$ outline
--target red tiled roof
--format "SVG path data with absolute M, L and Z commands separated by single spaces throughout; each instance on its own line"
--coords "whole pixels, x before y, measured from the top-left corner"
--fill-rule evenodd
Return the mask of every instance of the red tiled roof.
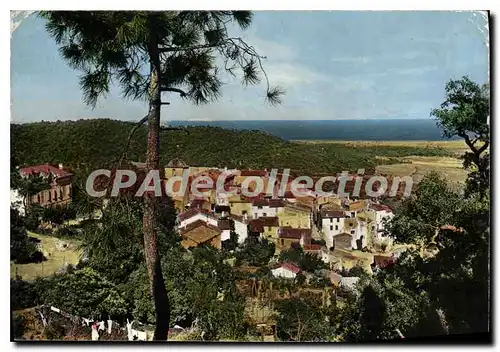
M 345 218 L 347 217 L 343 211 L 333 210 L 328 210 L 330 211 L 326 211 L 322 212 L 322 217 L 325 218 Z
M 254 219 L 249 222 L 249 228 L 250 232 L 256 232 L 260 233 L 264 232 L 264 228 L 261 222 L 258 221 L 258 219 Z
M 57 177 L 64 177 L 71 176 L 74 174 L 56 166 L 48 164 L 43 164 L 41 165 L 32 166 L 26 167 L 21 169 L 21 173 L 25 175 L 31 175 L 38 174 L 47 175 L 52 174 Z
M 229 220 L 219 220 L 218 223 L 218 228 L 221 230 L 229 230 L 231 229 L 231 225 Z
M 259 217 L 258 219 L 254 219 L 260 222 L 263 226 L 277 226 L 279 225 L 279 221 L 278 217 Z
M 282 238 L 300 239 L 304 236 L 310 236 L 312 232 L 311 229 L 292 228 L 290 227 L 280 227 L 279 230 L 279 237 Z
M 304 251 L 317 251 L 321 250 L 321 246 L 322 247 L 320 244 L 304 244 L 303 247 Z
M 376 211 L 383 211 L 392 212 L 392 209 L 388 206 L 387 205 L 374 203 L 375 204 L 370 204 L 370 208 Z
M 241 216 L 234 214 L 230 214 L 227 216 L 235 221 L 242 222 L 240 223 L 245 223 L 245 218 L 242 216 Z
M 181 221 L 183 221 L 197 215 L 198 214 L 202 214 L 211 218 L 216 219 L 216 217 L 211 213 L 207 211 L 202 210 L 198 208 L 192 208 L 183 212 L 178 215 L 178 219 Z
M 240 174 L 242 176 L 258 176 L 263 177 L 267 176 L 267 171 L 265 170 L 242 170 Z
M 250 231 L 255 232 L 263 232 L 264 230 L 264 226 L 272 227 L 276 227 L 279 226 L 279 221 L 277 217 L 259 217 L 261 218 L 254 219 L 249 222 L 250 227 Z
M 374 258 L 374 264 L 380 268 L 383 268 L 391 266 L 396 262 L 396 259 L 393 257 L 381 256 L 375 255 Z
M 217 227 L 207 223 L 202 220 L 198 220 L 194 222 L 190 224 L 183 228 L 179 231 L 181 235 L 182 235 L 197 228 L 201 226 L 203 226 L 218 232 L 220 235 L 221 231 L 222 230 Z
M 254 206 L 268 206 L 269 204 L 269 200 L 260 198 L 254 198 L 252 204 Z
M 283 200 L 279 199 L 272 199 L 270 200 L 269 201 L 269 207 L 273 208 L 277 208 L 284 207 L 285 204 Z
M 289 262 L 284 262 L 279 266 L 285 269 L 289 270 L 296 274 L 300 273 L 302 270 L 300 268 L 293 264 Z

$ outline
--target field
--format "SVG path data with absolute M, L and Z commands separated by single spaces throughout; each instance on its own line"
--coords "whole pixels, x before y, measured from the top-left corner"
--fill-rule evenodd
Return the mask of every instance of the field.
M 16 274 L 20 276 L 25 280 L 32 280 L 38 277 L 48 276 L 53 274 L 59 270 L 65 263 L 70 264 L 77 264 L 79 259 L 79 253 L 77 249 L 78 243 L 75 241 L 62 240 L 55 237 L 37 234 L 29 231 L 29 236 L 36 238 L 40 241 L 39 245 L 43 253 L 47 260 L 40 263 L 18 264 L 11 263 L 10 270 L 11 277 L 14 278 Z
M 297 143 L 316 143 L 314 144 L 330 143 L 346 145 L 358 147 L 408 147 L 431 148 L 443 148 L 452 151 L 456 151 L 459 153 L 464 151 L 468 148 L 463 140 L 454 140 L 432 141 L 353 141 L 331 140 L 296 140 Z
M 462 168 L 462 161 L 458 158 L 468 149 L 464 141 L 460 140 L 446 141 L 336 141 L 295 141 L 299 143 L 334 143 L 348 146 L 364 148 L 366 147 L 373 148 L 408 148 L 439 149 L 444 150 L 457 157 L 449 156 L 423 156 L 407 155 L 398 157 L 401 163 L 393 163 L 383 164 L 376 167 L 376 172 L 380 174 L 385 174 L 402 177 L 405 176 L 411 176 L 416 184 L 427 174 L 432 171 L 438 172 L 446 177 L 451 187 L 456 188 L 465 181 L 467 172 Z M 382 155 L 376 158 L 382 161 L 390 159 Z

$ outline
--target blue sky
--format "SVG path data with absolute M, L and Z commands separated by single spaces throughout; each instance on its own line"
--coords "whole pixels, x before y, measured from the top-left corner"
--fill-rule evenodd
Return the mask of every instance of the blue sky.
M 438 106 L 443 100 L 445 83 L 450 79 L 467 75 L 478 83 L 486 83 L 488 78 L 488 50 L 485 33 L 486 20 L 479 13 L 465 12 L 407 12 L 267 11 L 256 12 L 252 26 L 239 34 L 265 56 L 264 66 L 272 83 L 284 87 L 287 92 L 280 107 L 270 107 L 264 100 L 265 86 L 242 87 L 237 80 L 224 77 L 223 97 L 216 102 L 198 107 L 173 96 L 168 99 L 172 104 L 162 108 L 162 120 L 244 120 L 277 119 L 290 120 L 375 119 L 390 118 L 412 119 L 429 118 L 429 110 Z M 105 99 L 101 99 L 94 110 L 84 105 L 78 83 L 79 72 L 69 68 L 60 57 L 56 45 L 44 30 L 44 21 L 32 15 L 23 21 L 11 36 L 11 121 L 19 122 L 105 117 L 126 120 L 139 120 L 147 110 L 145 103 L 121 100 L 119 88 L 114 89 Z

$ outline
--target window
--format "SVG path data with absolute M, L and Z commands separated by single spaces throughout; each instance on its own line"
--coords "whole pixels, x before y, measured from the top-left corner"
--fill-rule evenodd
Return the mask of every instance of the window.
M 267 215 L 267 213 L 264 212 L 263 215 L 265 218 Z
M 51 202 L 52 200 L 52 194 L 49 190 L 49 194 L 48 201 Z
M 258 206 L 258 209 L 262 209 L 262 206 Z
M 330 226 L 330 230 L 332 231 L 333 230 L 333 226 Z
M 335 228 L 335 230 L 339 231 L 338 230 L 338 225 L 336 225 Z
M 54 190 L 54 201 L 57 202 L 58 198 L 57 196 L 57 192 L 58 191 Z
M 271 231 L 272 229 L 270 225 L 268 228 L 268 231 Z
M 351 234 L 355 234 L 355 230 L 351 230 L 350 234 L 351 232 Z
M 284 245 L 284 239 L 281 239 L 281 245 Z
M 254 214 L 254 218 L 258 218 L 257 214 L 258 215 L 259 214 L 255 213 Z
M 243 210 L 242 213 L 242 215 L 247 215 L 247 211 L 245 210 Z M 231 205 L 232 207 L 232 204 Z
M 60 200 L 64 199 L 63 198 L 63 190 L 61 189 L 60 188 L 59 195 Z
M 40 203 L 41 199 L 40 198 L 40 194 L 38 194 L 37 197 L 37 202 Z
M 333 218 L 330 218 L 330 223 L 334 222 L 333 221 Z
M 351 217 L 355 217 L 355 212 L 351 212 Z
M 339 220 L 341 219 L 337 218 L 337 223 L 341 221 Z

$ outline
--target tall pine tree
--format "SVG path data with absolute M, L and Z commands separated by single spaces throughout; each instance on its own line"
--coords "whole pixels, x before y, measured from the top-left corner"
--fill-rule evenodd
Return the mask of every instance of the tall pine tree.
M 137 127 L 147 122 L 148 132 L 146 163 L 148 170 L 159 170 L 159 145 L 161 129 L 167 129 L 160 125 L 161 106 L 168 104 L 163 98 L 162 93 L 176 94 L 197 104 L 210 102 L 219 96 L 222 84 L 220 74 L 223 70 L 235 76 L 240 71 L 244 85 L 260 83 L 260 74 L 264 74 L 267 100 L 272 104 L 279 103 L 283 92 L 279 87 L 271 88 L 261 62 L 263 58 L 255 49 L 240 38 L 229 36 L 228 27 L 232 21 L 244 30 L 251 24 L 252 13 L 248 11 L 160 11 L 156 12 L 138 11 L 47 11 L 40 14 L 47 20 L 46 28 L 59 46 L 61 54 L 70 66 L 82 71 L 80 83 L 87 105 L 95 106 L 98 98 L 109 92 L 112 79 L 118 82 L 125 97 L 146 100 L 150 110 L 140 121 Z M 143 230 L 145 259 L 156 309 L 156 321 L 155 340 L 167 340 L 170 309 L 161 269 L 157 241 L 158 207 L 156 198 L 146 194 L 144 201 Z M 218 56 L 223 64 L 222 70 L 217 67 L 216 60 Z

